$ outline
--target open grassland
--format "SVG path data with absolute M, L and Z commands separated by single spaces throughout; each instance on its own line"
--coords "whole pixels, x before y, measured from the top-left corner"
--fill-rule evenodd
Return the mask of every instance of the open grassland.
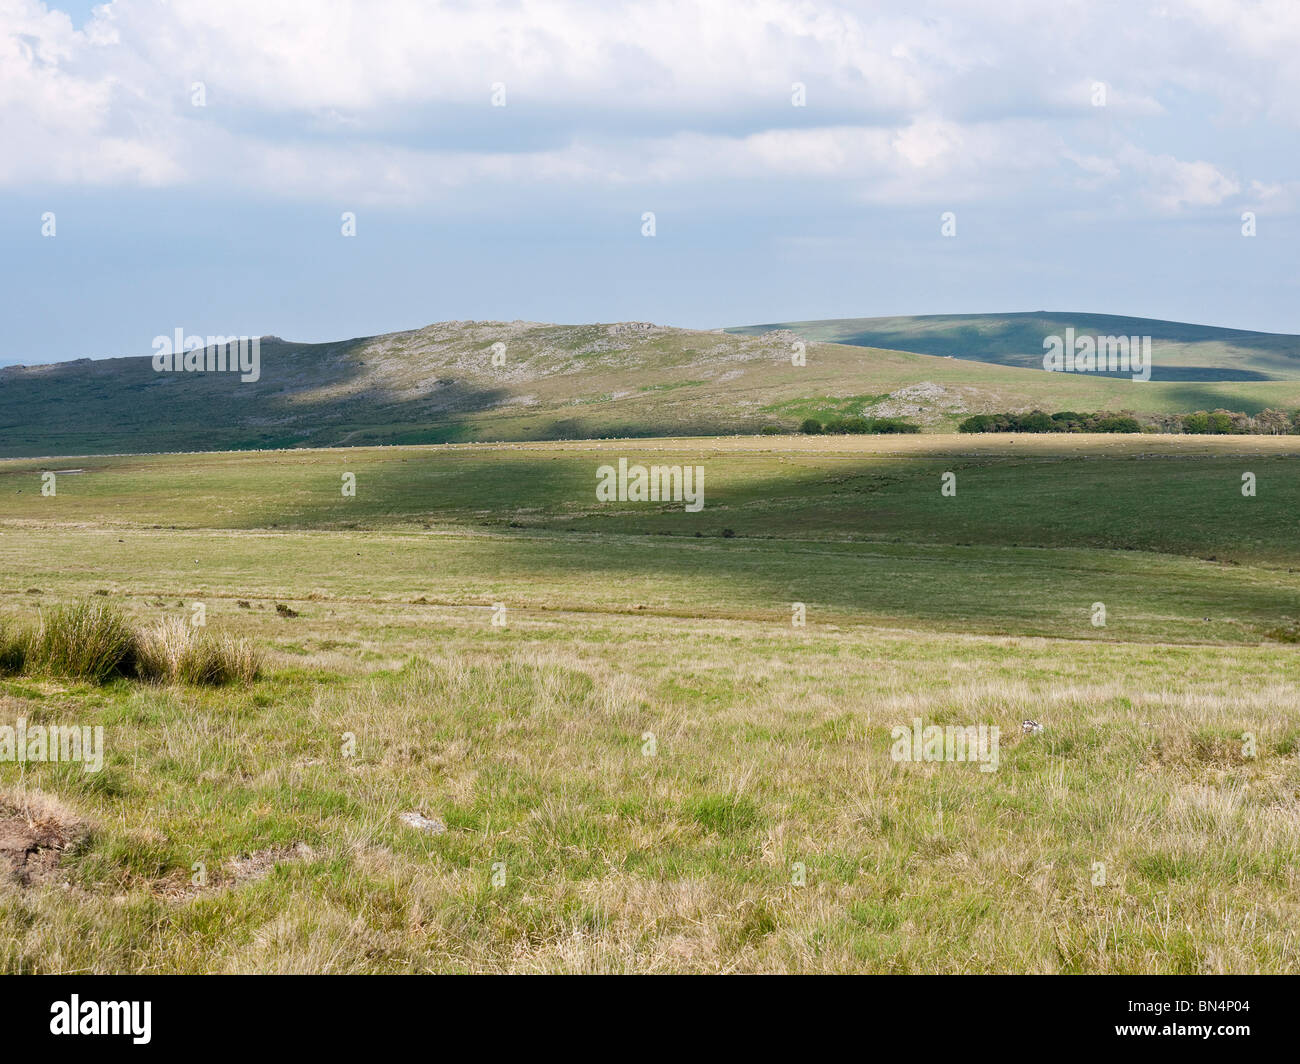
M 1293 535 L 1300 439 L 1068 438 L 652 440 L 0 462 L 0 620 L 15 624 L 98 591 L 142 628 L 205 603 L 209 630 L 249 639 L 265 656 L 260 680 L 217 688 L 115 679 L 97 686 L 31 672 L 0 676 L 0 723 L 102 725 L 105 767 L 0 762 L 0 862 L 31 869 L 0 885 L 0 969 L 10 971 L 1290 971 L 1300 960 L 1300 661 L 1291 643 L 1300 614 L 1300 557 Z M 693 515 L 677 504 L 596 503 L 596 466 L 619 460 L 704 466 L 706 507 Z M 890 729 L 912 723 L 999 726 L 1000 765 L 895 762 Z M 407 811 L 439 821 L 438 834 L 404 824 Z M 939 494 L 945 471 L 957 472 L 957 496 Z M 41 472 L 53 470 L 58 494 L 41 496 Z M 793 602 L 807 605 L 807 626 L 791 626 Z M 1242 472 L 1256 474 L 1257 496 L 1241 495 Z M 1093 603 L 1106 603 L 1106 627 L 1092 625 Z M 343 473 L 356 475 L 356 497 L 341 495 Z
M 1300 587 L 1292 517 L 1300 508 L 1300 441 L 1292 437 L 1069 437 L 618 441 L 0 462 L 0 546 L 40 588 L 70 595 L 101 587 L 118 595 L 180 585 L 194 594 L 369 597 L 465 604 L 717 616 L 783 618 L 798 600 L 826 619 L 1077 638 L 1255 642 L 1280 625 L 1300 620 Z M 697 465 L 704 469 L 705 509 L 688 514 L 682 504 L 598 503 L 595 471 L 621 458 L 646 464 Z M 1108 604 L 1107 628 L 1093 626 L 1089 610 L 1097 600 Z M 41 472 L 55 470 L 57 495 L 41 496 Z M 957 475 L 954 498 L 939 492 L 945 471 Z M 1242 474 L 1255 474 L 1258 495 L 1242 496 Z M 341 495 L 347 473 L 356 476 L 356 496 Z

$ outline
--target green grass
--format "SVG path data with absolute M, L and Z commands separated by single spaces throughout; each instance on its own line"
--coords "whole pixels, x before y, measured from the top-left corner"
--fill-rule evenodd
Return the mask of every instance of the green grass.
M 55 793 L 93 827 L 88 844 L 64 865 L 75 888 L 0 893 L 0 964 L 5 970 L 238 971 L 1283 971 L 1294 967 L 1298 834 L 1293 817 L 1296 662 L 1256 648 L 1144 649 L 1112 644 L 1059 644 L 917 633 L 782 628 L 779 624 L 566 615 L 514 616 L 504 631 L 447 609 L 359 605 L 347 612 L 353 647 L 280 663 L 257 688 L 218 696 L 199 690 L 115 688 L 94 704 L 61 687 L 5 696 L 31 718 L 104 723 L 109 763 L 98 778 L 64 766 L 30 765 L 20 785 Z M 991 775 L 963 765 L 900 765 L 889 760 L 889 728 L 915 716 L 1001 725 L 1002 767 Z M 312 856 L 285 857 L 263 878 L 242 882 L 222 870 L 239 857 L 301 844 Z M 396 816 L 409 808 L 442 818 L 448 832 L 428 838 L 403 827 Z M 311 643 L 339 634 L 337 621 L 322 615 L 294 635 Z M 1042 736 L 1021 736 L 1017 721 L 1032 714 L 1048 726 Z M 270 646 L 283 639 L 262 615 L 253 627 Z M 1240 734 L 1261 737 L 1255 758 L 1242 757 Z M 203 888 L 190 883 L 198 861 L 210 874 Z M 1095 863 L 1106 864 L 1106 884 L 1094 885 Z
M 0 676 L 21 673 L 25 666 L 30 652 L 31 640 L 31 632 L 0 618 Z
M 55 676 L 101 683 L 116 675 L 131 675 L 135 669 L 136 636 L 119 610 L 106 602 L 86 600 L 74 604 L 53 606 L 42 614 L 39 626 L 31 641 L 25 667 L 47 672 Z
M 168 617 L 148 629 L 135 628 L 116 605 L 98 597 L 47 608 L 34 626 L 14 625 L 0 617 L 0 675 L 25 673 L 102 684 L 116 678 L 137 679 L 154 683 L 183 683 L 216 686 L 233 683 L 252 683 L 260 673 L 261 656 L 256 647 L 227 633 L 212 634 L 178 617 Z
M 0 544 L 14 571 L 34 573 L 11 584 L 80 597 L 90 579 L 116 591 L 175 587 L 188 596 L 368 597 L 622 612 L 779 618 L 798 600 L 828 620 L 1069 637 L 1254 643 L 1300 618 L 1292 514 L 1300 507 L 1299 442 L 1288 438 L 1037 438 L 1000 440 L 770 440 L 584 444 L 87 459 L 53 498 L 36 494 L 42 463 L 0 462 L 0 489 L 12 531 Z M 595 469 L 620 457 L 704 467 L 707 505 L 697 514 L 676 505 L 600 504 L 594 499 Z M 40 549 L 59 552 L 60 572 L 38 578 Z M 1256 473 L 1258 496 L 1241 496 L 1241 472 Z M 1091 624 L 1092 603 L 1107 603 L 1107 627 Z M 942 473 L 956 472 L 957 496 L 941 494 Z M 356 497 L 341 495 L 342 473 L 356 474 Z M 40 537 L 15 538 L 31 521 L 43 524 Z
M 880 394 L 837 397 L 833 396 L 813 396 L 771 403 L 763 408 L 765 412 L 778 416 L 786 423 L 800 423 L 809 417 L 824 422 L 837 418 L 862 415 L 867 408 L 888 398 L 888 393 Z
M 1300 439 L 920 438 L 669 440 L 60 460 L 57 496 L 40 495 L 41 461 L 0 461 L 0 651 L 35 617 L 95 596 L 136 632 L 181 625 L 201 601 L 211 626 L 264 655 L 258 679 L 222 688 L 112 680 L 103 686 L 38 670 L 0 676 L 0 723 L 103 726 L 105 767 L 0 761 L 0 810 L 36 810 L 76 838 L 52 881 L 0 885 L 0 971 L 462 971 L 1285 972 L 1300 966 L 1300 757 L 1299 564 L 1292 531 Z M 595 468 L 618 457 L 704 465 L 706 508 L 595 502 Z M 893 728 L 924 723 L 999 727 L 1000 767 L 893 761 Z M 416 832 L 399 819 L 410 810 L 442 821 L 443 834 Z M 1241 470 L 1257 473 L 1257 497 L 1240 496 Z M 957 496 L 940 494 L 940 473 L 957 471 Z M 1106 627 L 1090 623 L 1096 601 L 1107 604 Z M 356 497 L 339 492 L 347 471 L 357 474 Z

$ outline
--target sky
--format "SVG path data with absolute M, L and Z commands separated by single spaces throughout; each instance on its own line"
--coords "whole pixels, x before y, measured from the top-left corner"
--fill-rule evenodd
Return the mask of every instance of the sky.
M 402 330 L 444 320 L 641 321 L 695 328 L 839 317 L 1047 310 L 1124 314 L 1278 332 L 1300 332 L 1300 4 L 1293 0 L 1052 0 L 888 0 L 844 4 L 820 0 L 588 0 L 114 0 L 109 4 L 0 0 L 0 365 L 148 354 L 155 335 L 269 335 L 314 342 Z

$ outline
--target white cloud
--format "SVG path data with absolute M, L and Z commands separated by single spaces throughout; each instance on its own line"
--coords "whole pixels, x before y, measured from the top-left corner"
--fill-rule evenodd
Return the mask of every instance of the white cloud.
M 1143 178 L 1142 185 L 1145 195 L 1159 208 L 1170 211 L 1185 207 L 1200 207 L 1217 206 L 1240 192 L 1241 186 L 1237 180 L 1206 161 L 1182 161 L 1170 155 L 1152 155 L 1130 146 L 1120 153 L 1119 163 L 1137 172 Z
M 1300 124 L 1295 53 L 1300 44 L 1300 6 L 1289 0 L 1191 0 L 1166 12 L 1109 0 L 1044 6 L 1025 0 L 932 4 L 922 13 L 908 0 L 861 6 L 804 0 L 662 0 L 616 5 L 563 0 L 434 4 L 421 0 L 117 0 L 100 8 L 81 31 L 38 0 L 0 0 L 0 184 L 232 185 L 249 196 L 410 203 L 477 194 L 485 187 L 782 180 L 840 183 L 847 199 L 955 203 L 978 193 L 1009 197 L 1047 188 L 1130 193 L 1134 202 L 1168 212 L 1217 207 L 1247 188 L 1273 188 L 1277 174 L 1235 175 L 1193 136 L 1205 119 L 1185 94 L 1205 95 L 1228 121 Z M 1134 146 L 1142 122 L 1162 123 L 1160 151 Z M 506 112 L 489 106 L 492 82 L 506 83 Z M 808 107 L 790 107 L 793 81 L 808 84 Z M 206 84 L 207 108 L 190 106 L 192 81 Z M 1107 83 L 1107 107 L 1091 107 L 1091 84 Z

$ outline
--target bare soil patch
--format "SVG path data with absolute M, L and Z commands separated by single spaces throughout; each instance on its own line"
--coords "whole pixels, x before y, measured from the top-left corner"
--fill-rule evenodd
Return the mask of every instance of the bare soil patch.
M 87 837 L 89 830 L 85 822 L 52 797 L 38 792 L 30 792 L 22 795 L 0 795 L 0 881 L 14 882 L 25 889 L 56 881 L 61 858 Z
M 203 895 L 260 881 L 270 875 L 279 864 L 310 861 L 316 856 L 311 847 L 299 840 L 291 844 L 271 847 L 227 859 L 219 868 L 207 870 L 204 884 L 195 884 L 192 877 L 176 876 L 155 882 L 152 888 L 154 892 L 169 898 L 188 901 Z

